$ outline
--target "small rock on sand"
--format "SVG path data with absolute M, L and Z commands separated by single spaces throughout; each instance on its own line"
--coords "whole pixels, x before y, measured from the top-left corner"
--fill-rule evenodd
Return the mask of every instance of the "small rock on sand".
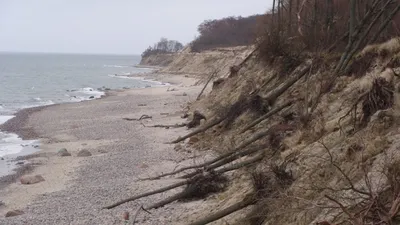
M 77 155 L 79 157 L 87 157 L 92 156 L 91 152 L 85 149 L 84 149 L 80 151 L 79 151 Z
M 1 201 L 0 202 L 0 207 L 5 206 L 5 203 Z
M 71 154 L 66 150 L 68 149 L 63 148 L 59 150 L 58 151 L 57 155 L 61 157 L 71 156 Z
M 89 99 L 94 99 L 95 97 L 94 96 L 90 96 Z
M 8 211 L 5 215 L 5 217 L 12 217 L 22 215 L 24 214 L 24 212 L 20 210 L 11 210 L 13 211 Z
M 147 104 L 138 104 L 138 106 L 147 106 Z
M 128 219 L 129 221 L 129 212 L 124 212 L 123 215 L 123 219 L 127 221 Z
M 185 91 L 182 95 L 183 96 L 187 96 L 188 95 Z
M 28 185 L 39 183 L 43 181 L 45 181 L 45 179 L 40 175 L 30 176 L 26 175 L 28 176 L 24 176 L 20 178 L 20 180 L 21 184 Z

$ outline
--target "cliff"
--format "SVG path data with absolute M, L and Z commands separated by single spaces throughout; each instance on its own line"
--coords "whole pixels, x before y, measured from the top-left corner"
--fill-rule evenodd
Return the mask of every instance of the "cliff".
M 230 181 L 229 188 L 206 201 L 214 207 L 200 209 L 187 218 L 202 221 L 227 212 L 222 210 L 235 208 L 238 212 L 224 216 L 224 220 L 214 224 L 341 224 L 346 221 L 357 221 L 350 215 L 357 215 L 358 210 L 365 210 L 362 219 L 367 221 L 383 219 L 370 207 L 378 207 L 380 211 L 390 212 L 393 207 L 397 210 L 390 218 L 398 213 L 397 200 L 400 171 L 398 167 L 400 160 L 399 126 L 400 122 L 400 79 L 396 76 L 400 71 L 400 42 L 397 38 L 380 45 L 368 46 L 353 60 L 348 73 L 344 76 L 338 76 L 332 73 L 341 56 L 306 56 L 299 65 L 289 68 L 283 64 L 267 64 L 252 56 L 235 74 L 219 73 L 223 78 L 202 98 L 191 103 L 189 112 L 199 111 L 208 118 L 193 135 L 177 139 L 175 143 L 188 138 L 188 142 L 176 145 L 203 151 L 211 149 L 221 156 L 203 169 L 219 171 L 234 165 L 241 168 L 228 175 Z M 209 73 L 212 68 L 224 68 L 229 65 L 239 64 L 249 47 L 240 52 L 244 55 L 219 50 L 212 53 L 183 53 L 161 71 L 203 73 Z M 383 202 L 376 206 L 376 201 Z

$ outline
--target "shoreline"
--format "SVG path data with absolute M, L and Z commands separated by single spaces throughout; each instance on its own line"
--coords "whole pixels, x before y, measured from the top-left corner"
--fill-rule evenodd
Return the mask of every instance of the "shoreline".
M 181 85 L 176 85 L 111 91 L 104 97 L 94 100 L 75 103 L 61 104 L 26 109 L 14 118 L 4 125 L 25 137 L 35 137 L 40 138 L 42 150 L 32 156 L 31 162 L 35 167 L 26 169 L 29 174 L 42 174 L 46 181 L 38 184 L 25 186 L 14 182 L 0 188 L 1 201 L 5 202 L 5 207 L 0 207 L 0 215 L 9 210 L 21 209 L 28 214 L 11 219 L 7 218 L 3 221 L 13 220 L 13 224 L 19 224 L 17 221 L 24 221 L 20 224 L 35 224 L 26 221 L 39 221 L 42 213 L 34 211 L 43 209 L 34 207 L 36 200 L 44 198 L 50 202 L 48 206 L 55 204 L 54 199 L 61 200 L 51 195 L 58 195 L 65 196 L 64 192 L 82 196 L 78 198 L 87 200 L 89 192 L 93 193 L 92 186 L 101 180 L 115 185 L 101 188 L 111 189 L 107 199 L 103 199 L 101 204 L 96 203 L 94 207 L 100 207 L 109 202 L 118 199 L 132 191 L 111 191 L 117 187 L 121 188 L 128 187 L 135 183 L 135 177 L 146 176 L 150 173 L 160 173 L 166 170 L 172 170 L 176 165 L 175 161 L 182 162 L 185 158 L 185 154 L 174 151 L 172 145 L 163 144 L 171 139 L 187 132 L 185 128 L 179 129 L 160 129 L 144 128 L 139 124 L 122 120 L 123 117 L 139 117 L 144 114 L 153 115 L 153 119 L 144 122 L 149 123 L 175 123 L 182 122 L 179 111 L 181 104 L 186 104 L 191 97 L 196 96 L 201 87 L 193 85 L 194 78 L 178 77 L 169 77 L 173 80 L 182 80 Z M 82 149 L 89 149 L 93 156 L 86 158 L 76 157 L 76 153 Z M 57 150 L 66 147 L 73 157 L 57 157 Z M 154 188 L 154 184 L 145 183 L 140 185 L 134 189 L 138 192 L 144 188 Z M 50 222 L 41 224 L 54 224 L 53 216 L 47 215 L 46 219 Z M 152 221 L 158 218 L 149 219 L 143 218 L 151 222 L 144 224 L 154 224 Z M 134 148 L 136 153 L 131 152 L 132 146 L 143 146 Z M 168 87 L 174 87 L 177 91 L 169 91 Z M 98 174 L 92 174 L 93 166 Z M 99 218 L 106 221 L 109 216 Z M 100 222 L 97 224 L 109 224 L 109 222 Z M 70 217 L 69 222 L 57 224 L 68 224 L 72 221 Z M 77 189 L 87 189 L 88 193 Z M 108 215 L 116 211 L 104 212 Z M 120 165 L 127 165 L 116 170 Z M 87 224 L 78 222 L 75 224 Z M 86 177 L 91 177 L 88 181 Z M 60 212 L 66 214 L 69 212 Z

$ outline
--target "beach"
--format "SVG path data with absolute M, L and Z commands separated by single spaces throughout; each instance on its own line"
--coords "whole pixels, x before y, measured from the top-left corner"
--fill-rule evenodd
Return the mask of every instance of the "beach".
M 185 104 L 195 99 L 202 87 L 194 85 L 197 79 L 181 76 L 164 76 L 162 82 L 173 83 L 169 86 L 109 91 L 105 98 L 75 103 L 68 103 L 23 110 L 1 127 L 4 130 L 17 133 L 23 138 L 41 140 L 40 151 L 26 157 L 26 165 L 31 165 L 26 171 L 30 175 L 41 175 L 45 181 L 36 184 L 22 185 L 18 180 L 18 176 L 9 179 L 7 185 L 0 188 L 0 201 L 4 203 L 0 208 L 0 216 L 11 210 L 22 210 L 24 215 L 8 218 L 0 217 L 0 224 L 126 224 L 122 217 L 124 211 L 133 215 L 138 207 L 163 199 L 165 194 L 151 196 L 134 202 L 130 202 L 110 210 L 103 210 L 104 206 L 134 195 L 172 183 L 174 179 L 167 179 L 152 181 L 138 181 L 138 179 L 174 170 L 175 166 L 193 163 L 193 152 L 182 150 L 174 150 L 175 145 L 166 143 L 188 132 L 186 127 L 169 129 L 148 127 L 157 124 L 173 124 L 185 122 L 181 117 Z M 153 211 L 149 214 L 142 212 L 137 219 L 137 224 L 178 224 L 191 209 L 202 207 L 202 201 L 187 203 L 174 203 Z M 56 153 L 64 147 L 73 156 L 61 157 Z M 137 119 L 146 114 L 152 118 L 139 121 L 130 121 L 123 118 Z M 78 157 L 78 151 L 88 150 L 92 156 Z M 160 75 L 153 79 L 161 79 Z

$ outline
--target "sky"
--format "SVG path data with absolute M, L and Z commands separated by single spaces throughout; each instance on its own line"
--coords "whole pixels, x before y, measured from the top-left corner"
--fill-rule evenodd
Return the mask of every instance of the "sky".
M 193 40 L 197 34 L 197 26 L 206 19 L 216 19 L 231 16 L 246 16 L 264 13 L 272 6 L 272 0 L 111 0 L 0 0 L 0 51 L 72 53 L 89 53 L 100 54 L 104 53 L 117 54 L 139 54 L 150 45 L 154 44 L 162 37 L 179 41 L 186 44 Z

